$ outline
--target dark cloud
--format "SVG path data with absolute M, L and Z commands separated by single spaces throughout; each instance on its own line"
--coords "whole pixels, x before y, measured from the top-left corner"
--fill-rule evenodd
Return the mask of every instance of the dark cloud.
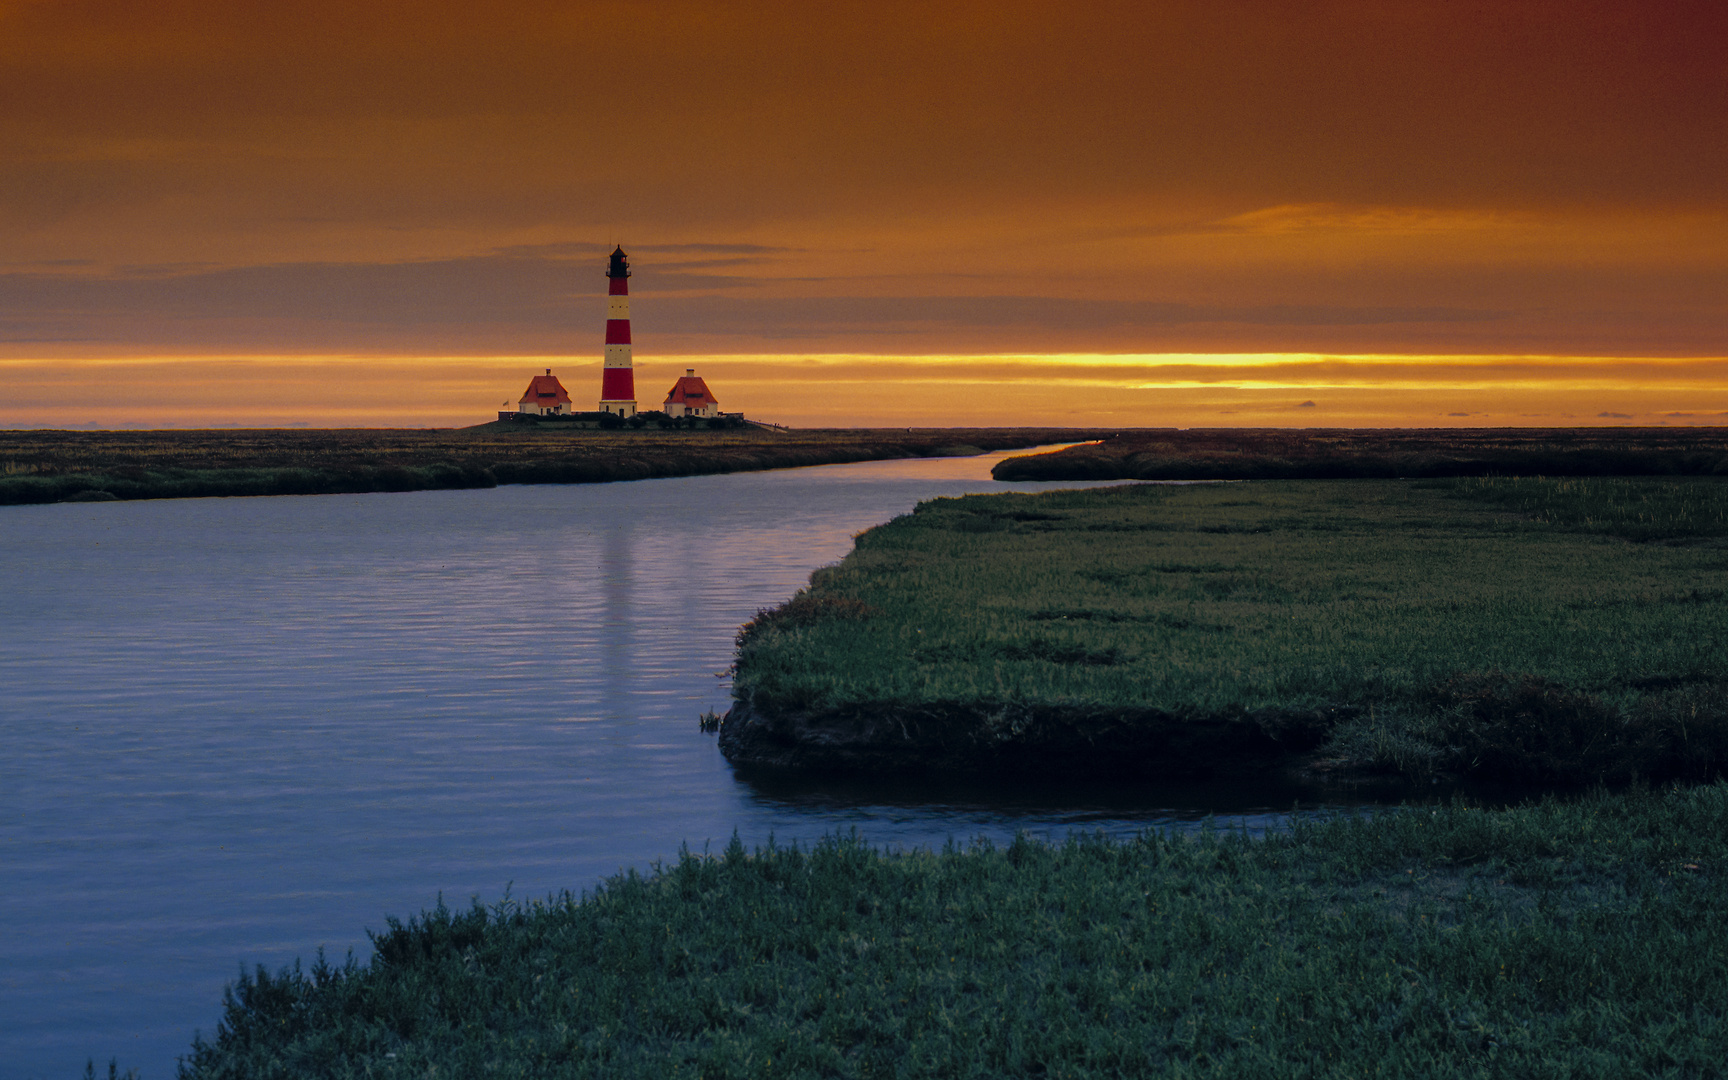
M 770 255 L 803 252 L 808 248 L 775 246 L 755 244 L 689 243 L 676 244 L 646 244 L 637 246 L 634 250 L 640 250 L 644 252 L 699 253 L 722 255 Z
M 665 295 L 664 325 L 690 336 L 867 348 L 941 328 L 943 348 L 1012 348 L 1014 330 L 1083 331 L 1073 347 L 1310 348 L 1341 344 L 1409 350 L 1728 350 L 1722 208 L 1728 205 L 1728 85 L 1721 59 L 1728 9 L 1713 0 L 1628 4 L 1604 0 L 1339 0 L 1294 6 L 1264 0 L 930 5 L 903 0 L 718 5 L 691 0 L 236 4 L 205 0 L 0 4 L 0 235 L 12 267 L 43 271 L 124 268 L 79 286 L 13 280 L 2 291 L 31 320 L 57 312 L 65 330 L 149 346 L 215 338 L 276 348 L 426 348 L 433 338 L 385 330 L 437 326 L 452 348 L 544 342 L 567 327 L 555 304 L 588 291 L 591 260 L 616 236 L 645 259 L 636 281 Z M 1083 269 L 1099 290 L 1037 285 Z M 835 266 L 840 249 L 873 254 L 870 267 Z M 1536 239 L 1504 224 L 1527 217 L 1548 223 Z M 1167 328 L 1240 328 L 1181 337 Z
M 698 254 L 745 257 L 795 253 L 807 249 L 755 244 L 729 243 L 707 243 L 633 244 L 569 241 L 509 245 L 493 249 L 492 254 L 508 256 L 551 257 L 565 256 L 585 258 L 608 253 L 616 246 L 626 246 L 627 254 L 646 253 Z
M 1507 317 L 1505 311 L 1440 308 L 1358 307 L 1303 305 L 1203 305 L 1149 301 L 1086 300 L 1033 296 L 958 297 L 950 296 L 839 297 L 742 299 L 725 296 L 690 297 L 668 307 L 671 314 L 664 324 L 668 330 L 712 333 L 763 333 L 796 336 L 806 333 L 829 333 L 839 328 L 880 333 L 916 333 L 931 326 L 960 326 L 987 329 L 1030 329 L 1086 331 L 1210 323 L 1286 327 L 1360 326 L 1409 323 L 1483 322 Z
M 284 339 L 327 340 L 334 327 L 417 329 L 466 325 L 494 338 L 498 351 L 542 341 L 547 334 L 587 333 L 598 327 L 603 294 L 600 264 L 550 255 L 503 254 L 470 258 L 382 264 L 282 264 L 184 272 L 180 267 L 129 268 L 108 276 L 0 274 L 0 309 L 5 340 L 126 340 L 147 332 L 175 341 L 277 349 Z M 1421 323 L 1481 323 L 1506 318 L 1505 311 L 1456 308 L 1299 305 L 1208 305 L 1146 301 L 1068 299 L 1040 296 L 759 297 L 715 294 L 715 290 L 757 290 L 762 280 L 652 264 L 638 269 L 631 286 L 642 297 L 638 321 L 650 334 L 790 340 L 847 335 L 863 340 L 891 338 L 900 349 L 931 329 L 979 333 L 1000 341 L 1020 331 L 1069 332 L 1076 345 L 1111 340 L 1121 331 L 1213 324 L 1295 329 Z
M 1053 183 L 1081 196 L 1205 190 L 1276 199 L 1717 198 L 1728 170 L 1728 142 L 1705 136 L 1728 111 L 1720 54 L 1728 13 L 1710 0 L 1627 5 L 1606 0 L 1535 0 L 1519 3 L 1359 0 L 1292 6 L 1260 0 L 1054 5 L 1023 0 L 985 5 L 850 0 L 817 6 L 781 0 L 718 7 L 689 0 L 573 4 L 539 0 L 367 5 L 318 0 L 271 6 L 196 0 L 78 2 L 0 8 L 0 87 L 15 148 L 39 178 L 96 175 L 52 154 L 67 131 L 126 137 L 121 171 L 137 179 L 182 157 L 224 154 L 242 174 L 318 169 L 317 150 L 399 155 L 389 188 L 484 177 L 501 190 L 637 179 L 639 194 L 658 176 L 678 178 L 659 195 L 748 218 L 771 206 L 887 205 L 934 195 L 955 205 L 1006 195 L 1047 197 Z M 66 206 L 93 192 L 42 187 L 36 195 Z
M 1377 294 L 1370 279 L 1347 290 L 1358 302 L 1222 302 L 1020 294 L 960 295 L 929 280 L 929 292 L 858 296 L 860 281 L 838 276 L 795 278 L 749 263 L 754 254 L 665 261 L 644 254 L 631 281 L 638 344 L 668 352 L 809 352 L 1152 351 L 1380 352 L 1415 343 L 1432 352 L 1589 352 L 1604 340 L 1603 320 L 1631 321 L 1634 311 L 1525 310 L 1470 302 L 1488 297 L 1454 292 L 1451 303 L 1404 304 L 1398 290 Z M 110 272 L 0 272 L 0 340 L 20 350 L 36 342 L 99 342 L 149 353 L 180 348 L 278 353 L 355 350 L 436 353 L 580 352 L 597 331 L 604 292 L 601 248 L 575 245 L 537 245 L 470 257 L 382 262 L 299 262 L 207 268 L 185 263 L 126 266 Z M 1679 347 L 1728 338 L 1728 310 L 1716 304 L 1665 325 Z M 949 285 L 976 293 L 989 280 L 950 281 Z M 1651 329 L 1640 324 L 1636 344 L 1649 348 Z M 1274 293 L 1275 282 L 1255 282 L 1254 293 Z M 871 288 L 905 283 L 868 278 Z
M 565 257 L 570 258 L 598 258 L 611 250 L 613 246 L 595 242 L 578 242 L 573 241 L 510 245 L 492 249 L 491 255 L 503 257 L 549 258 Z
M 515 325 L 529 331 L 595 325 L 604 296 L 602 265 L 557 258 L 505 255 L 386 264 L 291 264 L 241 267 L 185 273 L 177 267 L 129 267 L 111 276 L 0 274 L 0 308 L 14 321 L 37 327 L 52 323 L 74 338 L 101 326 L 132 327 L 173 322 L 221 321 L 230 324 L 264 319 L 266 337 L 283 334 L 282 321 L 309 326 L 322 323 L 377 324 L 405 327 L 467 323 L 486 326 Z M 752 286 L 752 279 L 657 268 L 639 272 L 634 281 L 664 292 Z M 241 325 L 235 344 L 258 344 Z

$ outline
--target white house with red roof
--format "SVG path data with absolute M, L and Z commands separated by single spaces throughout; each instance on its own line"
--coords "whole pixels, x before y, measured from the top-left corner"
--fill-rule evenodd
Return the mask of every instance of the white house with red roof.
M 551 369 L 546 369 L 546 374 L 533 377 L 518 406 L 518 413 L 530 415 L 569 415 L 572 411 L 571 398 L 558 379 L 551 374 Z
M 718 404 L 702 378 L 697 377 L 693 368 L 686 370 L 686 374 L 678 380 L 668 394 L 662 410 L 670 417 L 694 417 L 711 418 L 719 415 Z

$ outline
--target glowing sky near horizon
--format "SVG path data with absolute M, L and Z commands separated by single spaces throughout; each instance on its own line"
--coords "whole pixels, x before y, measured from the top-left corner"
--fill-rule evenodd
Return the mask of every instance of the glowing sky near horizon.
M 878 356 L 846 355 L 662 357 L 637 365 L 638 395 L 645 403 L 658 400 L 686 366 L 705 376 L 724 409 L 795 426 L 968 426 L 1032 424 L 1069 426 L 1292 427 L 1667 425 L 1728 425 L 1728 359 L 1263 355 Z M 233 357 L 128 357 L 44 362 L 0 359 L 0 381 L 11 391 L 0 409 L 0 427 L 466 426 L 511 407 L 530 375 L 550 366 L 579 399 L 599 385 L 599 361 L 546 356 L 456 357 L 241 356 Z M 122 399 L 91 399 L 91 386 L 136 388 Z
M 1710 0 L 1484 2 L 1428 0 L 909 3 L 719 5 L 691 0 L 231 4 L 205 0 L 0 0 L 0 334 L 0 424 L 465 423 L 483 419 L 539 366 L 569 370 L 575 393 L 600 355 L 604 251 L 622 241 L 634 262 L 633 313 L 644 403 L 691 362 L 704 369 L 725 404 L 791 423 L 1720 423 L 1728 333 L 1728 8 Z

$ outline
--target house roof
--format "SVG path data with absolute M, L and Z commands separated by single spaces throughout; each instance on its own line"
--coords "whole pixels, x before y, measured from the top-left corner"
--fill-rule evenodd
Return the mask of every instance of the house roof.
M 557 378 L 549 373 L 534 376 L 519 403 L 531 403 L 543 406 L 554 406 L 571 403 L 571 399 Z
M 702 378 L 694 375 L 687 375 L 679 378 L 667 395 L 665 404 L 681 404 L 689 407 L 698 408 L 710 405 L 717 406 L 718 402 L 712 395 Z

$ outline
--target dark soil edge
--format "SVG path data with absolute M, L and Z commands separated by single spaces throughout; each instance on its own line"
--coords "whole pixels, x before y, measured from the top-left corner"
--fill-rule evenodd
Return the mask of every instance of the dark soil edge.
M 719 747 L 733 765 L 787 770 L 890 774 L 924 772 L 1061 777 L 1211 777 L 1305 771 L 1310 756 L 1337 724 L 1357 711 L 1347 706 L 1307 710 L 1269 708 L 1225 714 L 1182 714 L 1156 709 L 1110 709 L 1088 706 L 951 702 L 914 706 L 885 703 L 822 711 L 765 710 L 747 699 L 736 701 L 719 724 Z

